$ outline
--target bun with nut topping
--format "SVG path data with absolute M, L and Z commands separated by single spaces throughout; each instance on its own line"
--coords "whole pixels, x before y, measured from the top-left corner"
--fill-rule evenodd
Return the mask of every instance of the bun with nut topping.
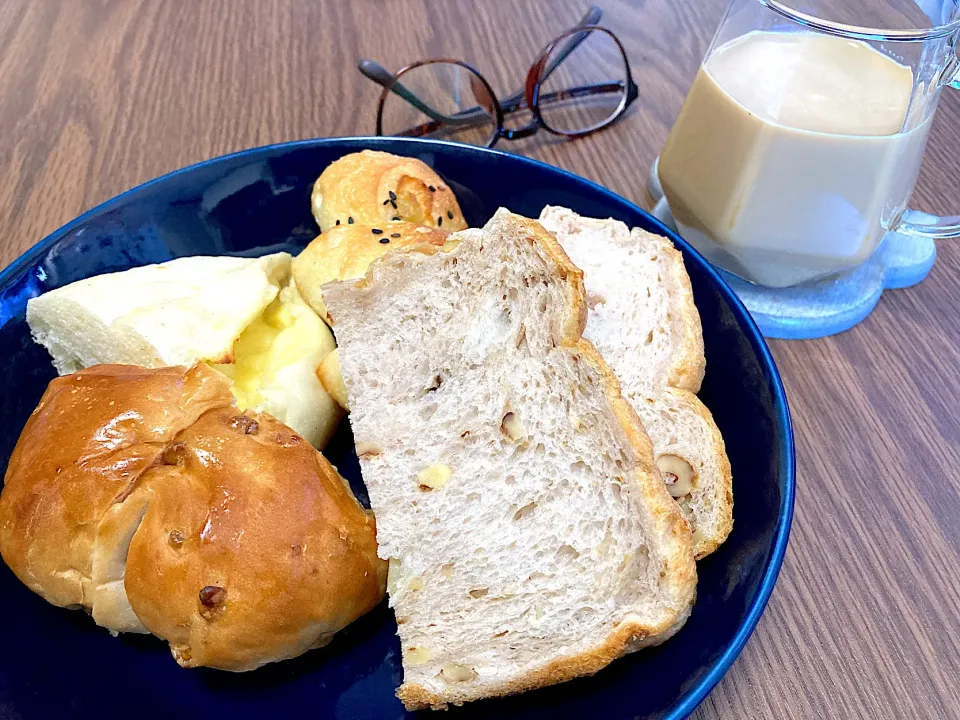
M 265 413 L 241 412 L 234 406 L 228 379 L 202 363 L 191 367 L 142 368 L 130 366 L 99 366 L 54 379 L 28 421 L 9 462 L 0 499 L 0 555 L 25 585 L 55 605 L 82 608 L 110 632 L 150 632 L 169 642 L 176 661 L 184 667 L 207 666 L 240 672 L 291 657 L 327 643 L 333 634 L 375 606 L 384 595 L 385 565 L 377 557 L 374 519 L 359 504 L 338 472 L 300 436 Z

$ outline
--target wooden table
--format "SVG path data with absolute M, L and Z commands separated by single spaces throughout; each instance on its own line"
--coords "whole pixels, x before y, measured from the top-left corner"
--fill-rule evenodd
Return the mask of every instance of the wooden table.
M 483 69 L 500 93 L 513 89 L 542 43 L 581 17 L 585 0 L 410 0 L 182 1 L 3 0 L 0 9 L 0 266 L 79 213 L 134 185 L 189 163 L 248 147 L 315 136 L 372 134 L 378 89 L 354 69 L 358 55 L 377 59 L 391 69 L 426 56 L 462 57 Z M 960 718 L 960 421 L 956 415 L 960 392 L 960 248 L 946 242 L 930 277 L 918 287 L 886 294 L 873 314 L 855 330 L 825 340 L 771 343 L 787 388 L 797 435 L 798 490 L 792 538 L 778 586 L 756 632 L 734 667 L 696 713 L 696 718 Z M 508 147 L 595 180 L 641 205 L 650 206 L 644 183 L 725 6 L 725 0 L 606 0 L 605 24 L 619 33 L 627 48 L 641 93 L 639 107 L 615 127 L 587 139 L 564 143 L 545 135 Z M 960 93 L 947 91 L 914 200 L 922 210 L 960 211 Z

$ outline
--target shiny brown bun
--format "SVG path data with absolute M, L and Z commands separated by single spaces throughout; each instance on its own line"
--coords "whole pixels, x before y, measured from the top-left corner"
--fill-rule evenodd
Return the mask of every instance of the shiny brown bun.
M 150 370 L 135 367 L 103 365 L 54 379 L 29 418 L 9 461 L 0 498 L 0 555 L 25 585 L 57 606 L 84 606 L 99 624 L 116 631 L 147 632 L 128 605 L 122 584 L 126 535 L 139 521 L 137 508 L 126 502 L 142 474 L 156 462 L 166 445 L 207 410 L 231 404 L 228 379 L 203 365 L 186 371 L 181 366 Z
M 165 449 L 161 464 L 145 473 L 143 490 L 151 495 L 149 508 L 130 546 L 125 584 L 133 610 L 151 632 L 169 641 L 176 660 L 186 667 L 205 665 L 232 670 L 248 670 L 268 662 L 292 657 L 329 642 L 333 634 L 378 604 L 384 593 L 384 563 L 377 559 L 374 516 L 363 511 L 341 477 L 306 441 L 268 415 L 246 416 L 229 407 L 207 412 Z
M 377 151 L 367 150 L 345 156 L 327 167 L 315 183 L 312 195 L 313 215 L 324 233 L 337 225 L 359 224 L 383 226 L 398 219 L 420 225 L 440 227 L 451 231 L 464 230 L 467 226 L 453 191 L 435 172 L 420 160 Z
M 149 631 L 169 641 L 179 664 L 246 671 L 326 643 L 335 632 L 377 604 L 384 593 L 385 568 L 376 555 L 374 520 L 357 502 L 335 470 L 307 442 L 268 415 L 241 414 L 233 407 L 227 378 L 203 365 L 147 369 L 128 366 L 98 366 L 53 380 L 27 424 L 10 461 L 0 502 L 0 554 L 21 580 L 53 604 L 87 608 L 98 623 L 115 631 Z
M 442 246 L 449 234 L 447 230 L 404 222 L 395 222 L 379 226 L 359 224 L 341 225 L 319 235 L 294 259 L 292 269 L 294 280 L 301 295 L 318 315 L 326 319 L 326 313 L 320 289 L 323 284 L 335 280 L 349 280 L 363 277 L 371 263 L 391 250 L 424 243 Z

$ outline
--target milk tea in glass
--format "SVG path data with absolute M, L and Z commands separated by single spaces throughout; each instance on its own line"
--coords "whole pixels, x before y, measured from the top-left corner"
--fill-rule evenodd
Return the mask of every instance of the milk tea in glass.
M 789 8 L 772 0 L 733 0 L 697 74 L 659 160 L 659 175 L 666 199 L 682 235 L 713 263 L 755 283 L 777 287 L 798 284 L 855 267 L 870 257 L 888 230 L 942 238 L 960 235 L 960 217 L 936 217 L 906 210 L 915 183 L 941 88 L 957 78 L 956 40 L 960 25 L 957 0 L 939 1 L 931 19 L 912 4 L 902 16 L 890 11 L 886 22 L 917 26 L 917 30 L 864 28 Z M 825 0 L 823 4 L 835 15 L 837 3 Z

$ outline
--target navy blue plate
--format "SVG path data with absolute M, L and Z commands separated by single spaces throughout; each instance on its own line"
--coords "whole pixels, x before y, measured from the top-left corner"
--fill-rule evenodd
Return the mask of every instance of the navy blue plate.
M 682 718 L 689 714 L 726 672 L 753 630 L 773 588 L 787 544 L 794 498 L 794 449 L 786 399 L 775 365 L 760 333 L 738 300 L 700 255 L 648 214 L 603 188 L 568 173 L 525 158 L 482 149 L 432 141 L 364 138 L 307 141 L 259 148 L 201 163 L 149 182 L 95 208 L 40 242 L 0 274 L 0 341 L 3 396 L 0 411 L 0 461 L 4 467 L 22 427 L 54 373 L 46 351 L 32 343 L 24 317 L 25 301 L 45 291 L 88 276 L 186 255 L 257 254 L 305 246 L 318 232 L 309 205 L 311 184 L 326 165 L 345 154 L 367 148 L 420 157 L 453 186 L 469 224 L 480 225 L 500 206 L 536 218 L 545 204 L 563 205 L 589 216 L 610 217 L 669 236 L 683 252 L 702 320 L 708 370 L 701 394 L 723 433 L 734 472 L 735 530 L 721 549 L 700 563 L 697 604 L 687 625 L 667 644 L 620 659 L 595 676 L 511 698 L 483 701 L 458 709 L 448 717 L 523 717 Z M 37 718 L 98 717 L 286 718 L 295 715 L 330 718 L 402 718 L 405 712 L 393 693 L 402 676 L 394 619 L 386 603 L 341 633 L 329 647 L 246 674 L 179 669 L 163 641 L 143 636 L 112 637 L 84 614 L 54 607 L 32 593 L 0 563 L 0 634 L 5 648 L 0 657 L 0 717 Z M 348 425 L 344 422 L 326 454 L 364 497 Z

